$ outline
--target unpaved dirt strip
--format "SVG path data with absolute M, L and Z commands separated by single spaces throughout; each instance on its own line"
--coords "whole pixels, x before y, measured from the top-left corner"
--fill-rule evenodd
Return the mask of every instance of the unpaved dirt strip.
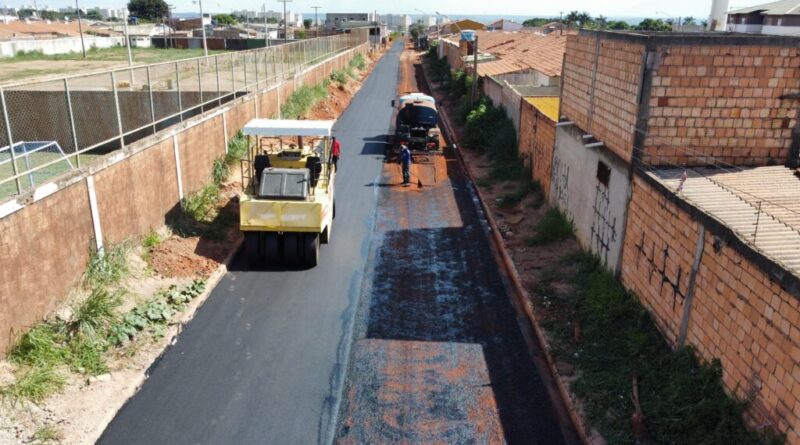
M 337 442 L 344 444 L 389 443 L 430 444 L 475 443 L 564 444 L 548 394 L 534 366 L 486 236 L 486 228 L 473 191 L 452 152 L 436 160 L 437 182 L 420 188 L 400 188 L 399 166 L 386 163 L 381 181 L 376 228 L 370 249 L 370 260 L 356 321 L 355 341 L 337 432 Z M 402 66 L 400 93 L 416 89 L 412 67 Z M 401 63 L 412 64 L 411 58 L 403 57 Z

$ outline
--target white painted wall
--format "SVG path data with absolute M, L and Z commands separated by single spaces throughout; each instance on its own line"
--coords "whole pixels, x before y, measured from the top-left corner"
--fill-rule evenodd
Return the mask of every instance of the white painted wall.
M 556 144 L 553 157 L 549 202 L 563 211 L 574 223 L 577 237 L 581 245 L 598 255 L 608 268 L 616 273 L 619 269 L 630 188 L 628 166 L 612 155 L 604 147 L 586 148 L 582 137 L 583 133 L 577 126 L 568 126 L 556 127 Z M 608 186 L 603 185 L 597 178 L 598 161 L 604 162 L 611 170 Z
M 40 51 L 45 54 L 62 54 L 72 52 L 81 52 L 81 41 L 79 37 L 68 37 L 64 38 L 41 40 L 17 40 L 0 42 L 0 58 L 5 57 L 13 57 L 18 51 Z M 84 36 L 84 42 L 87 50 L 91 48 L 106 48 L 124 45 L 124 37 L 106 37 Z

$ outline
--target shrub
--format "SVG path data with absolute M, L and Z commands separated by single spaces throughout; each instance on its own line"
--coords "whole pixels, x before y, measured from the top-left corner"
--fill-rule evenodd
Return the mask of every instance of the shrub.
M 219 198 L 219 188 L 217 184 L 213 183 L 205 186 L 198 192 L 182 199 L 182 206 L 183 212 L 189 216 L 195 221 L 199 222 L 204 220 Z
M 247 156 L 247 154 L 249 147 L 249 143 L 247 138 L 240 129 L 228 142 L 228 151 L 226 155 L 226 162 L 229 166 L 234 164 Z
M 348 81 L 348 77 L 346 72 L 343 70 L 335 70 L 337 71 L 333 71 L 331 75 L 331 79 L 335 82 L 341 85 L 345 85 Z
M 358 53 L 354 57 L 349 63 L 350 66 L 354 67 L 359 70 L 363 70 L 366 66 L 366 62 L 362 54 Z
M 121 243 L 114 246 L 107 246 L 102 253 L 93 250 L 84 276 L 84 282 L 87 287 L 91 289 L 113 285 L 119 283 L 129 272 L 127 260 L 128 247 L 127 243 Z
M 562 212 L 557 209 L 549 209 L 535 227 L 535 235 L 527 240 L 530 246 L 543 245 L 567 239 L 573 236 L 574 232 L 574 227 L 572 221 L 567 218 Z
M 215 159 L 212 164 L 212 180 L 215 185 L 220 186 L 222 185 L 229 175 L 230 172 L 229 165 L 226 161 L 226 156 L 222 156 Z
M 287 119 L 298 118 L 306 114 L 311 107 L 317 102 L 327 97 L 327 83 L 314 86 L 304 86 L 296 90 L 286 101 L 281 108 L 282 116 Z

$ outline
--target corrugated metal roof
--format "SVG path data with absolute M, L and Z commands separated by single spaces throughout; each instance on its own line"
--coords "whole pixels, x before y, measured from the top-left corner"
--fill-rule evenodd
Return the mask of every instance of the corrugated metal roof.
M 800 0 L 782 0 L 780 1 L 772 2 L 735 10 L 728 13 L 731 14 L 746 14 L 758 12 L 767 15 L 785 15 L 800 14 Z
M 800 277 L 800 180 L 792 169 L 781 166 L 751 168 L 725 172 L 718 169 L 695 169 L 687 171 L 687 177 L 679 196 L 732 229 L 739 237 L 759 251 L 785 267 L 788 271 Z M 678 189 L 684 169 L 662 169 L 649 174 L 674 191 Z
M 531 104 L 552 121 L 556 122 L 558 119 L 558 114 L 560 101 L 560 97 L 543 96 L 545 97 L 525 97 L 524 99 Z

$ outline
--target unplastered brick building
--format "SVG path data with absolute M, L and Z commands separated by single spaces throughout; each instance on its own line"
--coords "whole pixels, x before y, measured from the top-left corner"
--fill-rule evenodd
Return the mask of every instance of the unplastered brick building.
M 549 200 L 573 219 L 580 243 L 600 256 L 647 308 L 670 346 L 691 345 L 703 361 L 721 360 L 724 386 L 737 397 L 751 401 L 747 417 L 753 426 L 771 428 L 786 435 L 789 444 L 800 444 L 800 200 L 800 176 L 796 172 L 800 143 L 800 38 L 734 34 L 622 33 L 583 31 L 568 39 L 562 75 L 561 106 L 553 151 Z

